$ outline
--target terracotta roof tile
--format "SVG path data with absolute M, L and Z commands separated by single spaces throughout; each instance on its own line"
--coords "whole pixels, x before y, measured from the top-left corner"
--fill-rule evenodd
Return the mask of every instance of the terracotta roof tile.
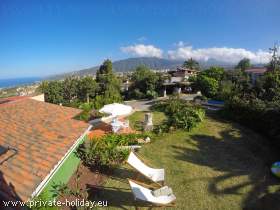
M 7 194 L 13 195 L 17 195 L 18 199 L 25 201 L 30 197 L 37 187 L 63 157 L 81 135 L 85 132 L 89 125 L 81 121 L 73 119 L 81 110 L 52 104 L 29 99 L 25 99 L 0 104 L 0 147 L 5 148 L 13 148 L 18 152 L 0 165 L 0 181 L 1 191 Z
M 267 68 L 264 67 L 260 68 L 254 67 L 256 68 L 250 68 L 245 70 L 246 73 L 263 74 L 266 72 L 267 72 Z
M 12 97 L 0 98 L 0 105 L 5 103 L 9 103 L 14 101 L 21 100 L 22 100 L 30 97 L 27 96 L 10 96 Z

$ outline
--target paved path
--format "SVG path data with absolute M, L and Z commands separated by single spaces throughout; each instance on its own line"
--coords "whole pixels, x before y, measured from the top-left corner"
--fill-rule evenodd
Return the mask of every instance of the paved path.
M 165 98 L 161 97 L 156 99 L 150 100 L 139 100 L 125 101 L 125 104 L 128 105 L 132 106 L 136 111 L 149 111 L 150 107 L 157 101 L 161 100 L 165 100 L 169 98 L 167 97 Z M 185 100 L 193 100 L 196 95 L 197 97 L 197 94 L 190 94 L 186 95 L 181 95 L 181 98 Z
M 149 111 L 150 106 L 154 104 L 155 101 L 158 101 L 156 100 L 134 100 L 130 101 L 125 101 L 125 104 L 130 106 L 134 108 L 137 111 Z

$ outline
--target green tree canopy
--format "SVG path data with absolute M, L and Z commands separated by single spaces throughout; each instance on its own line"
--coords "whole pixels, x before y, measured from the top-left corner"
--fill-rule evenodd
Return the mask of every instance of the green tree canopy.
M 196 79 L 196 84 L 197 88 L 201 91 L 201 93 L 207 97 L 212 98 L 216 96 L 218 92 L 219 84 L 219 83 L 216 79 L 209 77 L 208 77 L 204 75 L 198 75 L 198 77 Z
M 200 74 L 204 75 L 210 78 L 212 78 L 220 82 L 224 77 L 225 73 L 224 68 L 220 67 L 217 67 L 213 66 L 206 70 L 201 72 Z
M 43 82 L 41 85 L 41 89 L 45 96 L 45 101 L 47 102 L 56 104 L 63 103 L 63 85 L 61 81 L 51 81 L 49 82 Z
M 73 99 L 77 97 L 78 93 L 78 89 L 79 79 L 75 77 L 71 76 L 65 79 L 63 83 L 63 97 L 65 102 L 67 103 L 71 103 Z
M 267 72 L 261 80 L 262 82 L 262 87 L 264 91 L 263 98 L 264 100 L 271 101 L 280 101 L 280 72 L 276 71 L 269 71 L 271 72 Z
M 94 77 L 86 76 L 79 80 L 78 91 L 78 97 L 81 101 L 85 102 L 85 101 L 89 102 L 89 98 L 90 99 L 94 98 L 97 93 L 98 89 L 98 85 L 94 79 L 92 78 Z
M 138 93 L 134 96 L 137 98 L 145 97 L 148 95 L 154 97 L 156 97 L 156 91 L 159 90 L 163 82 L 163 78 L 158 74 L 150 70 L 148 67 L 144 66 L 138 66 L 135 71 L 132 75 L 131 78 L 132 84 L 129 89 L 135 93 L 138 91 L 140 93 Z
M 244 59 L 240 60 L 238 64 L 237 64 L 235 68 L 237 69 L 241 69 L 243 71 L 247 70 L 246 69 L 251 67 L 251 64 L 250 59 L 246 58 L 242 58 Z
M 103 62 L 96 74 L 96 79 L 98 83 L 99 87 L 99 89 L 98 96 L 99 94 L 98 100 L 99 100 L 98 104 L 105 104 L 122 101 L 121 90 L 121 82 L 116 76 L 113 72 L 112 66 L 112 62 L 108 59 Z
M 96 78 L 97 82 L 104 82 L 101 80 L 104 80 L 102 79 L 108 75 L 114 74 L 113 73 L 113 68 L 111 60 L 108 59 L 107 58 L 99 68 L 96 73 Z
M 274 71 L 280 71 L 280 56 L 278 55 L 279 47 L 276 45 L 273 46 L 273 47 L 269 49 L 272 54 L 271 60 L 270 61 L 268 65 L 267 66 L 269 70 Z
M 236 69 L 234 70 L 226 71 L 224 80 L 230 81 L 233 83 L 234 89 L 234 93 L 238 95 L 244 95 L 245 92 L 249 91 L 250 87 L 251 89 L 252 84 L 251 84 L 249 75 L 240 69 Z
M 200 69 L 199 62 L 191 58 L 187 60 L 183 63 L 182 67 L 186 68 L 191 69 L 199 70 Z

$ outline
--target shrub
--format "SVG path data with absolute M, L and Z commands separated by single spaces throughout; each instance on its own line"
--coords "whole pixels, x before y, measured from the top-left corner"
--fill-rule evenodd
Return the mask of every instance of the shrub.
M 104 116 L 106 116 L 106 114 L 101 113 L 97 110 L 96 109 L 92 109 L 90 112 L 90 116 L 89 120 L 91 120 L 101 118 Z
M 103 169 L 109 168 L 116 164 L 117 164 L 125 160 L 128 155 L 128 151 L 126 150 L 122 150 L 118 149 L 116 144 L 112 143 L 105 143 L 98 139 L 91 139 L 90 142 L 87 142 L 79 146 L 76 155 L 83 161 L 84 165 L 90 167 L 94 166 Z
M 66 106 L 75 108 L 79 108 L 83 103 L 78 100 L 79 99 L 75 99 L 70 102 L 67 102 L 63 103 L 63 106 Z
M 180 98 L 176 96 L 171 96 L 173 97 L 170 97 L 166 104 L 165 109 L 166 110 L 164 110 L 166 114 L 170 116 L 177 112 L 178 112 L 183 108 L 186 106 L 186 101 L 181 100 Z
M 149 100 L 157 98 L 158 96 L 157 92 L 155 91 L 148 90 L 146 94 L 146 96 Z
M 157 101 L 157 102 L 150 107 L 150 108 L 152 111 L 165 112 L 166 107 L 167 103 L 164 101 Z
M 179 110 L 173 113 L 169 116 L 168 120 L 168 124 L 171 128 L 171 126 L 177 129 L 179 128 L 184 129 L 188 131 L 197 126 L 203 119 L 205 115 L 205 114 L 204 110 L 198 107 L 196 107 L 192 105 L 186 105 Z
M 144 98 L 153 99 L 157 97 L 160 90 L 162 86 L 164 79 L 161 75 L 154 72 L 150 69 L 144 66 L 138 66 L 131 76 L 131 84 L 128 90 L 128 97 L 131 99 L 142 99 Z
M 118 146 L 126 146 L 135 144 L 139 143 L 137 141 L 137 139 L 145 137 L 145 135 L 143 134 L 136 134 L 133 133 L 129 134 L 109 134 L 99 139 L 102 141 L 104 141 L 104 143 L 109 145 L 110 144 L 114 144 Z
M 92 166 L 96 166 L 100 168 L 107 168 L 119 163 L 123 161 L 127 158 L 129 151 L 120 149 L 119 150 L 118 146 L 126 146 L 134 144 L 137 144 L 137 139 L 145 136 L 141 134 L 124 134 L 120 135 L 114 134 L 110 134 L 103 137 L 96 139 L 92 139 L 88 142 L 83 143 L 85 144 L 80 145 L 77 151 L 77 156 L 82 160 L 85 165 L 90 167 Z
M 93 102 L 94 106 L 94 108 L 99 109 L 103 107 L 105 103 L 104 102 L 104 97 L 101 95 L 96 95 L 96 96 Z
M 153 132 L 158 135 L 165 133 L 169 131 L 169 127 L 167 122 L 165 122 L 159 125 L 154 126 Z
M 52 188 L 52 192 L 55 198 L 61 196 L 61 197 L 66 196 L 72 195 L 74 194 L 71 189 L 70 189 L 66 183 L 65 183 L 59 182 L 61 183 L 54 183 L 52 186 L 53 190 Z
M 219 85 L 218 81 L 213 78 L 202 75 L 199 75 L 197 78 L 197 85 L 201 91 L 204 96 L 211 98 L 215 97 L 218 92 Z
M 230 98 L 234 93 L 234 84 L 230 81 L 221 81 L 219 86 L 219 90 L 216 96 L 215 97 L 216 100 L 226 100 L 230 99 Z
M 76 118 L 76 119 L 81 120 L 88 122 L 88 121 L 98 118 L 100 118 L 105 115 L 99 112 L 95 109 L 94 108 L 94 103 L 83 103 L 79 105 L 78 108 L 83 110 Z
M 280 147 L 280 130 L 279 126 L 280 114 L 280 108 L 276 106 L 270 107 L 265 102 L 261 100 L 256 98 L 250 99 L 241 98 L 234 96 L 230 100 L 226 101 L 225 108 L 221 112 L 222 115 L 226 117 L 236 121 L 257 131 L 268 137 L 270 142 Z
M 162 111 L 165 113 L 168 119 L 167 120 L 163 125 L 155 127 L 154 131 L 157 133 L 160 133 L 171 130 L 172 128 L 177 129 L 185 129 L 188 131 L 195 127 L 201 122 L 203 121 L 205 115 L 205 111 L 199 106 L 190 103 L 180 99 L 179 97 L 173 96 L 171 97 L 170 97 L 168 101 L 164 102 L 160 102 L 156 104 L 153 106 L 153 110 Z
M 129 98 L 137 99 L 141 99 L 145 98 L 145 94 L 140 91 L 140 90 L 136 88 L 136 89 L 133 90 L 129 92 Z

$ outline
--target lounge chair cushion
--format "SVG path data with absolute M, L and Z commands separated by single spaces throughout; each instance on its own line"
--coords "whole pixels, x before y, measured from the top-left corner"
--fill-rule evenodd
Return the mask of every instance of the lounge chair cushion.
M 131 152 L 128 158 L 127 163 L 129 164 L 141 173 L 153 181 L 156 182 L 164 181 L 164 169 L 155 169 L 150 167 L 145 164 L 132 152 Z
M 173 192 L 171 188 L 167 186 L 163 186 L 165 187 L 162 187 L 159 189 L 152 191 L 152 194 L 156 197 L 167 195 L 169 195 L 173 194 Z
M 162 195 L 157 197 L 152 194 L 152 190 L 151 190 L 140 185 L 131 180 L 129 180 L 129 183 L 133 194 L 135 199 L 138 200 L 146 201 L 152 203 L 160 205 L 165 205 L 170 204 L 176 200 L 176 198 L 174 194 L 166 195 Z

